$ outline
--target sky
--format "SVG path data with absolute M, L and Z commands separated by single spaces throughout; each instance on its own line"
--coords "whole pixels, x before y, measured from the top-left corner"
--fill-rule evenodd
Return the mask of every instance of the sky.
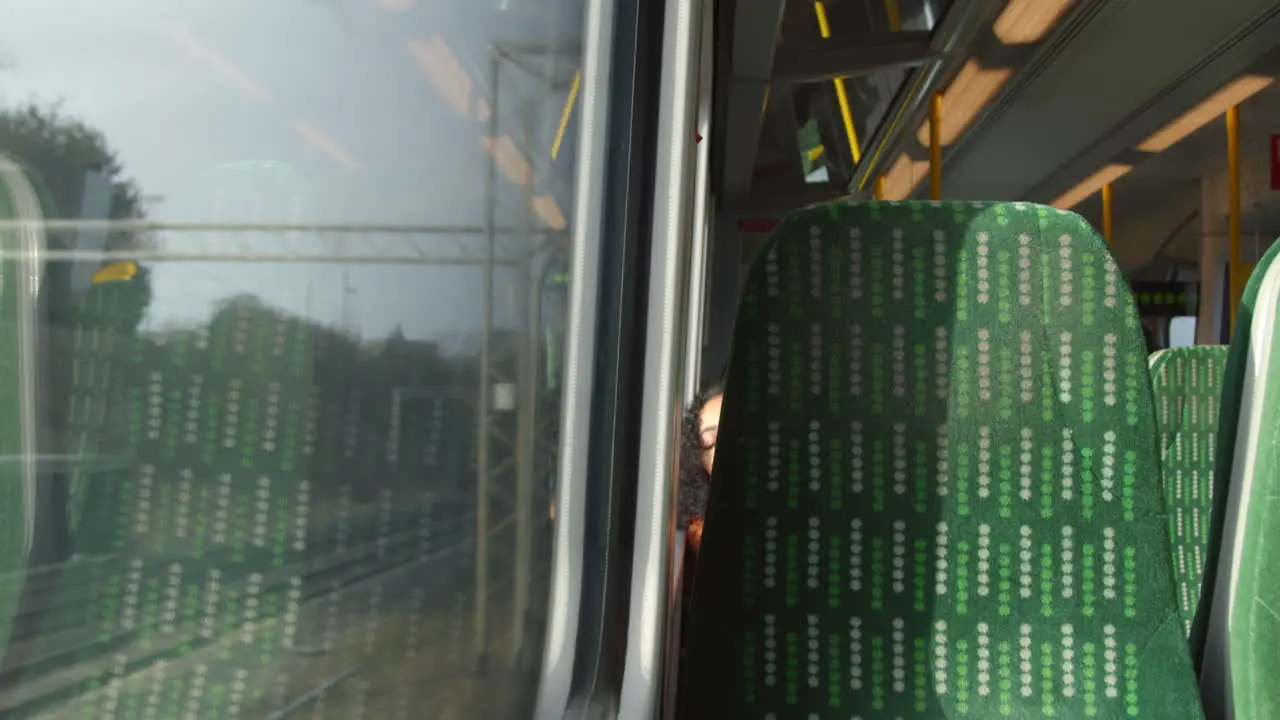
M 549 155 L 567 93 L 506 64 L 496 93 L 491 85 L 488 47 L 494 42 L 535 41 L 577 46 L 582 32 L 582 0 L 194 0 L 178 4 L 158 0 L 9 0 L 0 32 L 0 103 L 59 103 L 63 112 L 100 130 L 146 198 L 149 219 L 174 222 L 275 222 L 484 228 L 488 216 L 484 113 L 496 100 L 499 131 L 530 150 L 532 181 L 523 186 L 496 170 L 497 224 L 515 228 L 525 221 L 524 198 L 549 193 L 569 216 L 574 126 L 555 161 Z M 154 297 L 147 322 L 152 328 L 191 324 L 207 319 L 220 299 L 253 292 L 271 304 L 377 338 L 400 326 L 408 337 L 436 339 L 480 329 L 482 269 L 412 263 L 279 263 L 183 261 L 153 263 Z M 409 258 L 437 252 L 483 258 L 484 233 L 293 234 L 168 231 L 158 235 L 161 248 L 177 252 L 351 255 Z M 498 272 L 495 316 L 499 326 L 511 325 L 523 310 L 512 271 Z M 502 253 L 519 252 L 533 240 L 515 232 L 503 238 Z M 571 76 L 574 57 L 561 50 L 557 74 Z M 529 56 L 529 63 L 550 67 L 546 54 Z

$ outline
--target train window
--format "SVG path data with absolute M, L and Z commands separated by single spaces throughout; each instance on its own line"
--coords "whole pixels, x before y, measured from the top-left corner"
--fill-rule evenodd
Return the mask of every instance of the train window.
M 532 708 L 546 630 L 553 483 L 559 438 L 575 154 L 584 0 L 487 3 L 391 1 L 275 3 L 205 0 L 177 3 L 18 0 L 5 6 L 0 107 L 0 328 L 5 334 L 0 372 L 0 468 L 0 716 L 279 717 L 304 709 L 308 717 L 494 717 L 525 715 Z
M 1196 344 L 1196 334 L 1197 318 L 1193 316 L 1180 316 L 1172 318 L 1169 324 L 1169 347 L 1172 348 L 1192 346 Z

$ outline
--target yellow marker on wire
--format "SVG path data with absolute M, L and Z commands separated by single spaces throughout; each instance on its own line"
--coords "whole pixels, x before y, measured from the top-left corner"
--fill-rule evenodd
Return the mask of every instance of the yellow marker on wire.
M 844 78 L 835 78 L 833 82 L 843 121 L 855 165 L 861 161 L 861 151 L 845 85 Z M 831 31 L 824 4 L 821 0 L 815 0 L 814 7 L 821 37 L 825 40 L 831 38 Z
M 137 275 L 138 267 L 136 263 L 131 261 L 122 261 L 108 264 L 96 270 L 91 279 L 91 284 L 101 284 L 105 283 L 130 281 Z

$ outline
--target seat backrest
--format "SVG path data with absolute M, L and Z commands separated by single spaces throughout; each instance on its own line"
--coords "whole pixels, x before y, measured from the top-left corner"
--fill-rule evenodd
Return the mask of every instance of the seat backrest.
M 1274 608 L 1280 607 L 1280 582 L 1276 581 L 1275 546 L 1280 530 L 1269 501 L 1280 491 L 1280 438 L 1274 418 L 1280 411 L 1280 362 L 1274 362 L 1280 342 L 1275 323 L 1280 306 L 1280 243 L 1276 243 L 1257 264 L 1244 291 L 1233 331 L 1225 374 L 1215 470 L 1216 490 L 1225 501 L 1215 504 L 1214 526 L 1222 531 L 1213 535 L 1206 577 L 1214 581 L 1211 607 L 1201 609 L 1204 650 L 1201 678 L 1207 713 L 1212 718 L 1239 718 L 1270 717 L 1280 713 L 1280 693 L 1273 680 L 1277 667 L 1275 649 L 1280 642 L 1280 628 Z
M 691 612 L 689 647 L 680 684 L 685 717 L 870 718 L 1117 717 L 1196 718 L 1201 711 L 1174 590 L 1145 348 L 1129 289 L 1103 242 L 1075 215 L 1029 204 L 838 202 L 796 212 L 783 222 L 752 269 L 740 306 L 717 445 L 717 459 Z
M 1158 351 L 1150 356 L 1149 363 L 1160 443 L 1161 469 L 1165 500 L 1168 510 L 1176 589 L 1186 631 L 1189 636 L 1205 588 L 1204 577 L 1214 503 L 1222 499 L 1216 492 L 1213 479 L 1221 394 L 1228 350 L 1227 346 L 1191 346 Z

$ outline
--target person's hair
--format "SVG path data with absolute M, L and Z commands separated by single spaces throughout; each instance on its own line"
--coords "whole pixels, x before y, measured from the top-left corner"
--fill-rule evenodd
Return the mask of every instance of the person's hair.
M 694 519 L 702 516 L 705 509 L 710 481 L 710 475 L 703 464 L 703 455 L 707 448 L 703 446 L 701 438 L 700 415 L 709 400 L 723 393 L 722 384 L 717 382 L 703 388 L 685 410 L 681 425 L 678 506 L 680 527 L 686 527 Z

